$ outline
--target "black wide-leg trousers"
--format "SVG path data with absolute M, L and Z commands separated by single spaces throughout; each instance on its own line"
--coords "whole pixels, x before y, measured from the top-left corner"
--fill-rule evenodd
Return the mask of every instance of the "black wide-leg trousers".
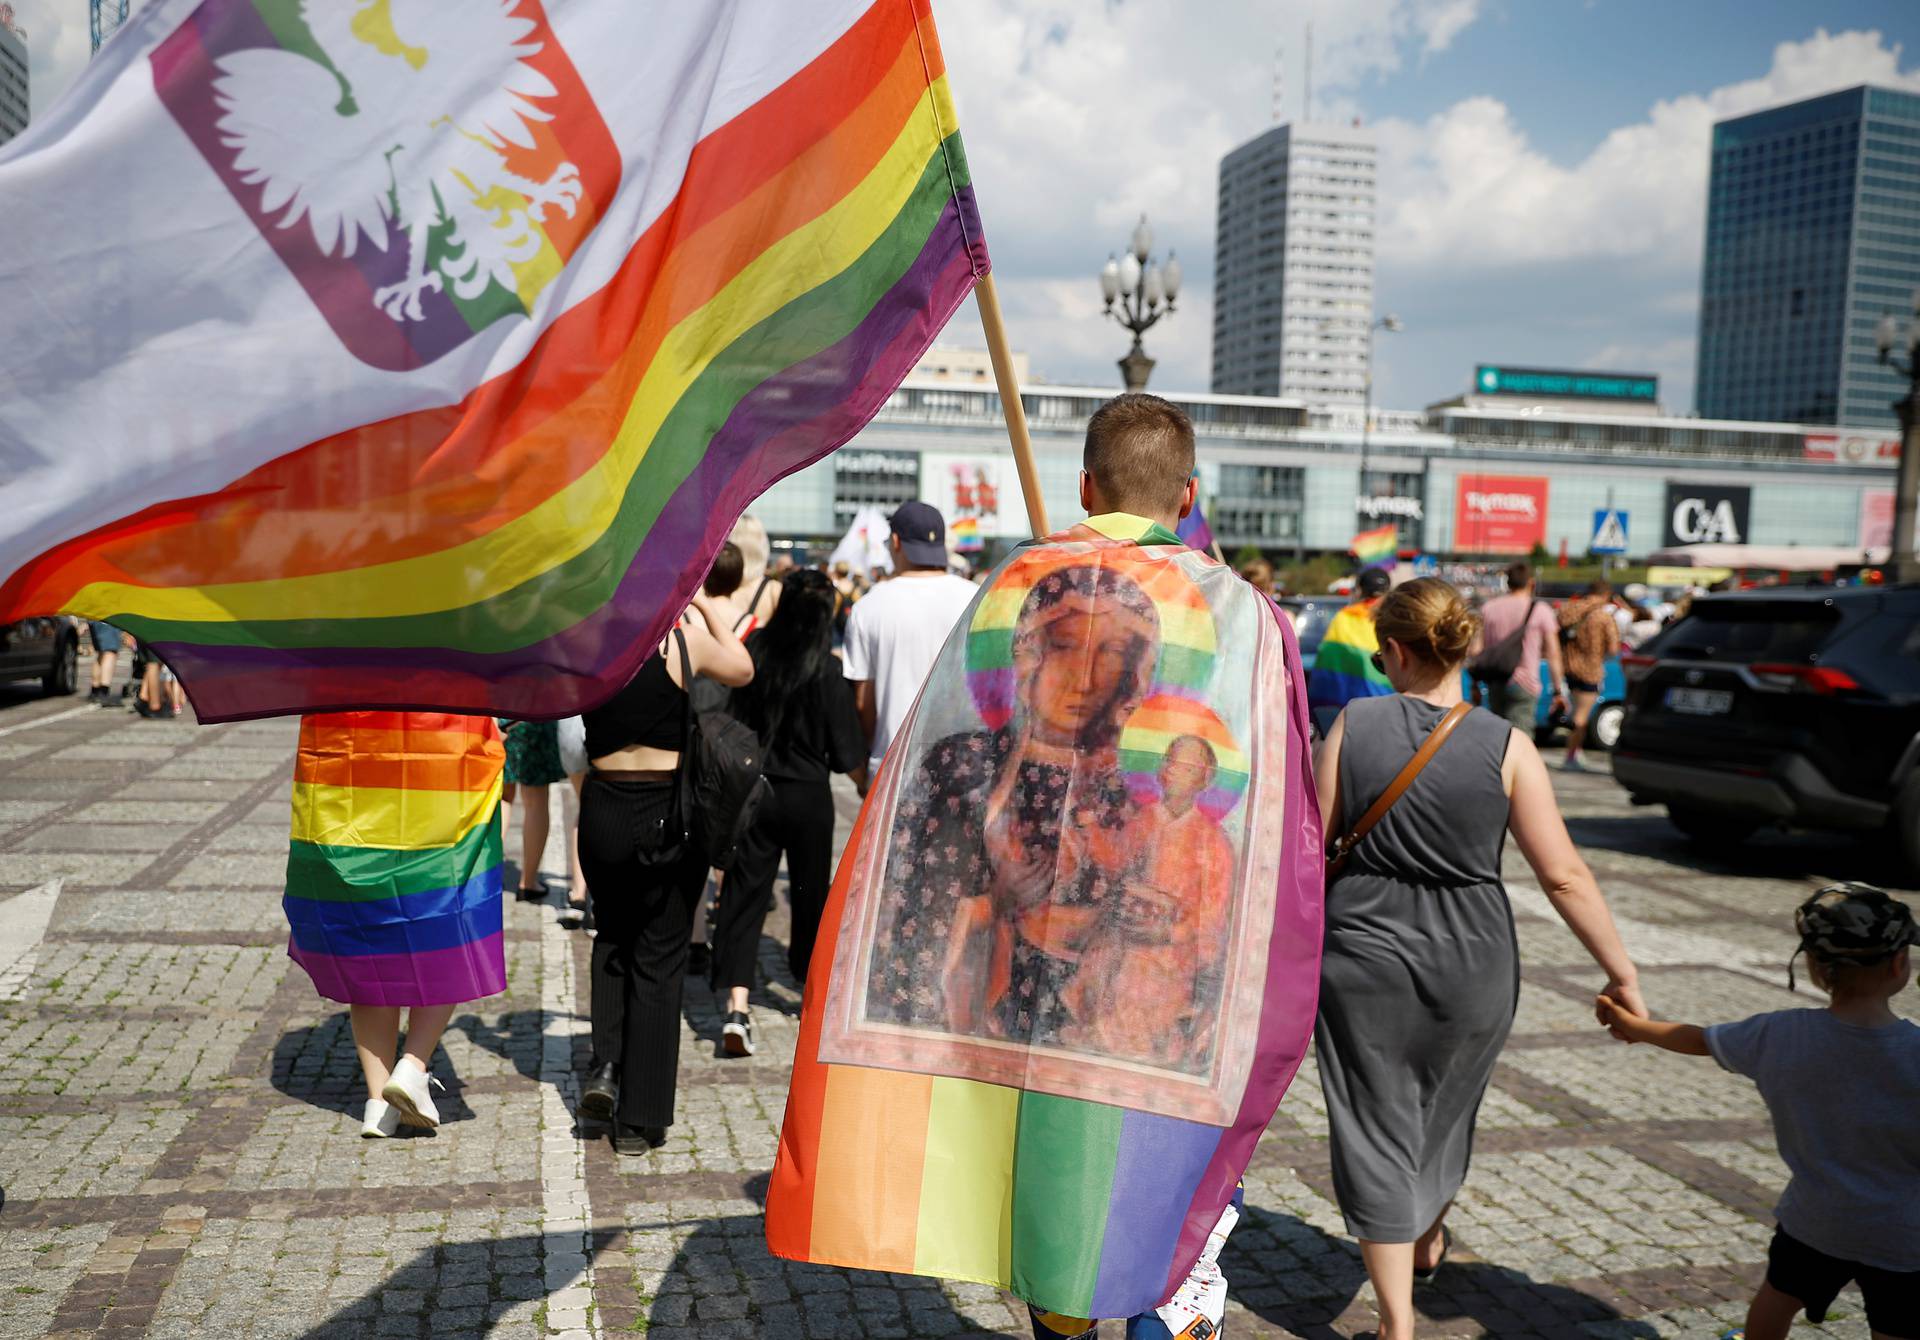
M 673 1124 L 681 1027 L 681 1006 L 694 909 L 706 878 L 706 861 L 690 849 L 665 862 L 659 860 L 676 825 L 677 783 L 670 777 L 629 780 L 590 773 L 583 787 L 579 830 L 580 862 L 588 884 L 597 931 L 591 961 L 592 1032 L 596 1062 L 617 1061 L 621 1070 L 616 1118 L 622 1125 L 667 1126 Z

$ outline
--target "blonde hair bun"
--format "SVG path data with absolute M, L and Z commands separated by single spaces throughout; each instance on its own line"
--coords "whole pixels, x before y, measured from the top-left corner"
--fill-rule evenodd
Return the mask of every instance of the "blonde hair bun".
M 1453 586 L 1437 577 L 1418 578 L 1398 586 L 1383 598 L 1375 613 L 1376 632 L 1383 644 L 1390 638 L 1417 655 L 1449 668 L 1463 661 L 1480 633 L 1481 621 Z

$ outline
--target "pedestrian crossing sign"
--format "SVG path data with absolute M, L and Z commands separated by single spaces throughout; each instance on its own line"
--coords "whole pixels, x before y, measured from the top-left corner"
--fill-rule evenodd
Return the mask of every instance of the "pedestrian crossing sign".
M 1629 514 L 1625 510 L 1601 509 L 1594 512 L 1594 526 L 1589 548 L 1590 553 L 1605 555 L 1619 555 L 1627 552 Z

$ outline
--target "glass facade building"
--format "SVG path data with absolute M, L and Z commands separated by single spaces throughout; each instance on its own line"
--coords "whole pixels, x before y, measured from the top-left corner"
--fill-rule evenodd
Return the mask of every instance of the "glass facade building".
M 1771 545 L 1884 547 L 1892 519 L 1893 456 L 1852 457 L 1834 449 L 1829 430 L 1792 424 L 1512 406 L 1437 405 L 1426 411 L 1376 410 L 1361 474 L 1362 432 L 1358 408 L 1165 390 L 1194 421 L 1202 503 L 1218 541 L 1229 555 L 1248 545 L 1275 555 L 1346 552 L 1357 530 L 1394 523 L 1404 549 L 1443 555 L 1525 554 L 1537 543 L 1553 553 L 1585 554 L 1600 509 L 1627 513 L 1630 558 L 1642 558 L 1665 545 L 1675 487 L 1750 496 L 1746 542 Z M 915 379 L 902 385 L 851 443 L 831 456 L 780 481 L 751 506 L 778 542 L 827 553 L 861 504 L 890 509 L 909 496 L 927 499 L 951 519 L 958 505 L 979 516 L 992 558 L 1029 532 L 998 395 L 994 389 Z M 1034 445 L 1037 481 L 1054 528 L 1080 521 L 1079 482 L 1086 423 L 1111 389 L 1040 385 L 1021 394 Z M 1356 516 L 1356 495 L 1370 506 Z
M 1701 417 L 1894 429 L 1892 402 L 1903 389 L 1896 375 L 1878 364 L 1873 330 L 1883 314 L 1907 312 L 1920 278 L 1920 96 L 1864 86 L 1721 122 L 1714 129 L 1702 283 L 1696 401 Z

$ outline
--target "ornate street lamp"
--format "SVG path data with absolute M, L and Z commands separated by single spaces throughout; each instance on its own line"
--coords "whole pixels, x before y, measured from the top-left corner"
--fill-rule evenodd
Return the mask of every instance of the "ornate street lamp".
M 1144 213 L 1131 236 L 1129 250 L 1117 259 L 1112 253 L 1099 275 L 1106 313 L 1134 335 L 1130 353 L 1118 361 L 1128 391 L 1144 391 L 1155 362 L 1143 350 L 1141 336 L 1164 315 L 1172 313 L 1181 281 L 1181 268 L 1176 256 L 1170 252 L 1164 264 L 1151 260 L 1152 231 Z
M 1405 328 L 1398 315 L 1388 314 L 1381 318 L 1370 322 L 1367 334 L 1360 464 L 1361 492 L 1366 493 L 1371 422 L 1374 355 L 1374 337 L 1376 332 L 1399 333 Z
M 1913 294 L 1912 310 L 1903 341 L 1899 322 L 1890 314 L 1882 318 L 1875 332 L 1879 361 L 1909 380 L 1908 393 L 1893 403 L 1903 435 L 1895 498 L 1895 513 L 1889 569 L 1895 582 L 1920 582 L 1920 563 L 1915 562 L 1916 494 L 1920 492 L 1920 288 Z M 1894 351 L 1902 344 L 1906 345 L 1904 362 Z

